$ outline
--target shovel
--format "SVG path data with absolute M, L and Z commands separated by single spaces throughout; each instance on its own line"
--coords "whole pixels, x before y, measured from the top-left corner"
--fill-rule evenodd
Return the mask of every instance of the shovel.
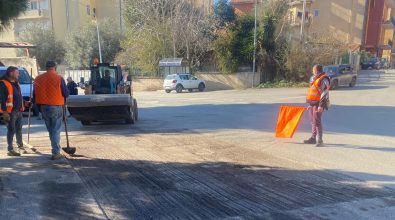
M 62 147 L 63 151 L 70 155 L 71 155 L 75 154 L 76 150 L 76 148 L 74 147 L 70 147 L 69 142 L 68 134 L 67 123 L 66 112 L 66 108 L 63 104 L 63 118 L 65 129 L 67 145 L 67 147 Z
M 28 116 L 28 120 L 27 139 L 27 143 L 24 142 L 23 145 L 29 148 L 34 152 L 38 151 L 31 145 L 30 144 L 30 137 L 31 119 L 32 105 L 31 105 L 33 93 L 33 74 L 32 76 L 33 71 L 31 67 L 30 76 L 30 92 L 29 101 Z

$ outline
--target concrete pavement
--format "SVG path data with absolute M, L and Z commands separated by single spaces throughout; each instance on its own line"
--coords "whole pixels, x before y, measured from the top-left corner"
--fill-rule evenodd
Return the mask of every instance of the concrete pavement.
M 70 125 L 72 145 L 78 147 L 78 157 L 56 163 L 48 162 L 49 142 L 42 122 L 34 120 L 32 142 L 42 154 L 34 154 L 17 159 L 4 156 L 5 148 L 0 148 L 0 167 L 1 181 L 0 218 L 14 217 L 15 210 L 13 204 L 17 203 L 24 207 L 35 203 L 34 208 L 20 214 L 29 219 L 58 217 L 75 218 L 143 219 L 148 218 L 183 219 L 242 218 L 292 219 L 395 219 L 395 131 L 395 120 L 393 116 L 395 108 L 395 72 L 364 71 L 360 75 L 359 84 L 354 88 L 344 88 L 331 92 L 332 107 L 324 117 L 326 147 L 321 148 L 300 144 L 309 134 L 308 119 L 304 118 L 293 140 L 274 139 L 273 135 L 279 104 L 303 105 L 306 89 L 293 89 L 235 90 L 200 93 L 167 94 L 161 91 L 136 93 L 140 108 L 140 121 L 132 126 L 119 123 L 101 124 L 85 127 L 72 120 Z M 4 129 L 2 128 L 0 142 L 5 143 Z M 61 213 L 63 203 L 69 204 Z M 60 192 L 58 197 L 51 197 L 56 192 Z M 71 185 L 68 191 L 63 185 Z

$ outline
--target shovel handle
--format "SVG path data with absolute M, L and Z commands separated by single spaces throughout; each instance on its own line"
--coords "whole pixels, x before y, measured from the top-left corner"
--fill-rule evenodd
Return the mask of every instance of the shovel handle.
M 65 105 L 62 106 L 63 110 L 63 119 L 65 130 L 66 136 L 67 148 L 70 148 L 69 143 L 68 131 L 67 126 L 66 112 L 66 108 Z

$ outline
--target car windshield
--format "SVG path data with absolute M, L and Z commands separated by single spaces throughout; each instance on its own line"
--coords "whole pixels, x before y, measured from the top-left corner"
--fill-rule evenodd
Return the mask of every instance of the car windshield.
M 334 74 L 338 72 L 338 67 L 331 66 L 328 66 L 324 67 L 323 71 L 328 74 L 330 74 L 328 75 Z
M 19 73 L 19 83 L 22 84 L 29 84 L 31 83 L 31 79 L 27 71 L 25 70 L 21 70 L 20 68 Z M 0 78 L 3 78 L 6 72 L 6 70 L 0 70 Z

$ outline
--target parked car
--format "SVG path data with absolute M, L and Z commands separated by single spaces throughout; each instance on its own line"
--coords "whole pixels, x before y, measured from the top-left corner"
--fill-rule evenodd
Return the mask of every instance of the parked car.
M 325 66 L 323 70 L 329 76 L 330 80 L 330 84 L 332 91 L 340 86 L 346 86 L 353 87 L 356 85 L 357 79 L 357 74 L 350 65 L 328 65 L 330 66 Z
M 379 58 L 375 57 L 372 57 L 370 58 L 364 62 L 362 63 L 361 67 L 363 70 L 372 69 L 376 69 L 376 70 L 380 69 L 381 66 L 381 62 Z
M 33 81 L 30 76 L 28 72 L 25 68 L 21 67 L 18 68 L 19 72 L 19 81 L 22 93 L 23 98 L 25 101 L 29 101 L 30 99 L 30 88 L 31 84 Z M 0 66 L 0 79 L 4 77 L 5 74 L 8 67 L 2 66 Z M 32 112 L 34 116 L 37 116 L 39 113 L 38 109 L 36 105 L 35 104 L 32 108 Z M 28 108 L 25 108 L 25 111 L 28 111 Z
M 205 91 L 206 86 L 205 82 L 190 74 L 184 73 L 186 74 L 173 74 L 166 76 L 165 80 L 164 81 L 163 87 L 166 92 L 169 93 L 174 90 L 178 93 L 180 93 L 184 90 L 189 90 L 187 91 L 191 92 L 195 89 L 196 89 L 201 92 Z

